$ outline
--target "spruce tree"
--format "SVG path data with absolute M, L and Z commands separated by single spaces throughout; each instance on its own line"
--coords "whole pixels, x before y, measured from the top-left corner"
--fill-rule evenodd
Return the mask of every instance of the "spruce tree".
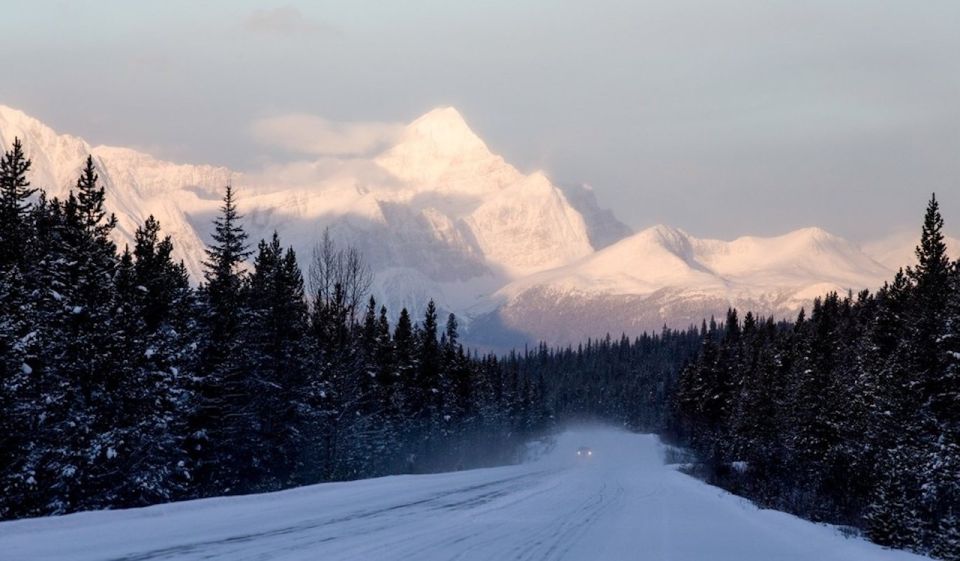
M 80 223 L 88 236 L 100 243 L 105 243 L 117 223 L 116 217 L 112 213 L 108 218 L 105 206 L 105 188 L 99 183 L 99 177 L 92 156 L 88 156 L 76 185 L 77 206 Z
M 182 263 L 175 263 L 171 257 L 172 245 L 169 237 L 160 238 L 160 224 L 151 216 L 135 231 L 135 247 L 132 253 L 124 252 L 116 279 L 119 301 L 116 309 L 118 327 L 131 351 L 128 356 L 130 375 L 125 376 L 118 391 L 123 398 L 118 413 L 118 430 L 124 431 L 123 449 L 117 451 L 117 459 L 123 466 L 124 479 L 118 487 L 125 505 L 136 506 L 175 499 L 186 495 L 191 469 L 184 445 L 187 427 L 185 415 L 190 398 L 188 383 L 190 328 L 192 321 L 187 317 L 192 293 Z
M 222 336 L 230 336 L 236 326 L 242 285 L 246 275 L 240 266 L 251 253 L 246 243 L 247 235 L 240 222 L 242 218 L 237 209 L 233 187 L 228 184 L 219 215 L 214 221 L 213 244 L 206 249 L 207 258 L 204 262 L 204 291 L 213 323 Z
M 12 149 L 0 155 L 0 358 L 0 469 L 0 519 L 11 516 L 28 503 L 27 494 L 35 478 L 29 470 L 25 457 L 31 440 L 26 433 L 32 415 L 29 389 L 33 376 L 32 336 L 34 299 L 30 297 L 27 277 L 29 265 L 24 258 L 32 241 L 29 198 L 34 192 L 26 176 L 32 163 L 24 156 L 20 140 L 15 138 Z
M 307 309 L 302 276 L 292 249 L 283 250 L 278 235 L 275 231 L 270 241 L 260 241 L 247 291 L 248 315 L 244 318 L 243 353 L 244 370 L 249 373 L 245 380 L 244 392 L 252 396 L 250 432 L 247 436 L 255 445 L 245 478 L 259 483 L 253 489 L 278 489 L 289 485 L 298 469 L 305 381 L 306 377 L 306 361 Z
M 29 229 L 26 221 L 29 215 L 29 199 L 37 190 L 31 187 L 27 176 L 32 164 L 26 157 L 19 138 L 15 138 L 12 148 L 0 157 L 0 272 L 13 263 L 22 263 L 29 237 Z
M 29 496 L 36 485 L 36 475 L 27 458 L 34 440 L 31 436 L 41 404 L 32 390 L 36 379 L 34 369 L 37 365 L 35 350 L 35 317 L 32 300 L 26 286 L 26 281 L 17 266 L 12 266 L 0 278 L 0 375 L 0 520 L 31 513 Z
M 196 404 L 191 416 L 191 435 L 188 443 L 199 486 L 209 494 L 238 492 L 243 470 L 251 464 L 249 443 L 244 434 L 249 427 L 251 397 L 244 384 L 248 373 L 244 371 L 240 355 L 242 343 L 240 324 L 244 309 L 243 290 L 246 274 L 241 266 L 250 253 L 246 244 L 247 235 L 243 229 L 232 186 L 228 185 L 218 217 L 214 221 L 213 244 L 206 249 L 207 258 L 204 264 L 204 282 L 200 292 L 199 328 L 201 334 L 197 359 L 194 369 L 197 375 Z
M 113 417 L 119 406 L 119 396 L 112 391 L 128 372 L 124 364 L 128 353 L 127 342 L 115 336 L 114 311 L 117 301 L 114 277 L 117 266 L 116 247 L 110 237 L 117 219 L 105 211 L 105 190 L 100 184 L 92 158 L 88 157 L 76 185 L 76 192 L 71 192 L 64 206 L 62 237 L 67 277 L 57 321 L 66 344 L 56 368 L 75 389 L 68 392 L 66 417 L 60 418 L 65 445 L 62 471 L 73 475 L 63 479 L 62 508 L 66 510 L 102 508 L 110 502 L 100 492 L 111 485 L 110 474 L 116 470 L 115 455 L 121 437 L 113 428 Z

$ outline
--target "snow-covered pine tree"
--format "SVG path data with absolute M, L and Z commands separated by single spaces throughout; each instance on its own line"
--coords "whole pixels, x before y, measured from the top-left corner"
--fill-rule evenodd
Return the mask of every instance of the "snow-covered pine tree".
M 920 488 L 917 504 L 925 527 L 919 533 L 921 543 L 938 533 L 937 521 L 946 515 L 947 503 L 943 494 L 945 484 L 942 468 L 949 459 L 949 448 L 942 439 L 948 430 L 944 417 L 955 415 L 956 401 L 952 400 L 950 385 L 946 377 L 948 370 L 944 345 L 947 340 L 948 322 L 947 311 L 950 303 L 951 267 L 942 230 L 944 224 L 935 195 L 932 195 L 925 213 L 920 242 L 916 249 L 917 264 L 907 270 L 914 287 L 912 304 L 909 317 L 909 346 L 906 350 L 916 374 L 915 382 L 920 393 L 918 442 L 913 443 L 918 447 L 916 456 L 926 459 L 917 471 Z
M 16 430 L 12 435 L 20 447 L 13 450 L 18 460 L 6 470 L 5 480 L 12 478 L 16 493 L 11 496 L 7 516 L 34 516 L 67 510 L 66 502 L 57 498 L 59 491 L 54 489 L 63 468 L 62 461 L 70 449 L 61 440 L 61 431 L 69 426 L 64 423 L 74 403 L 74 391 L 59 362 L 65 352 L 66 344 L 63 320 L 66 310 L 64 302 L 69 286 L 66 269 L 65 220 L 64 205 L 55 199 L 49 202 L 42 191 L 36 203 L 30 210 L 28 221 L 32 229 L 30 254 L 34 256 L 23 274 L 24 290 L 28 297 L 27 308 L 22 308 L 26 334 L 16 343 L 25 355 L 26 369 L 21 364 L 21 372 L 30 371 L 25 384 L 15 385 L 13 416 L 7 419 Z M 76 470 L 67 469 L 67 474 L 72 477 Z
M 422 435 L 420 455 L 434 462 L 442 437 L 441 433 L 443 426 L 442 412 L 444 400 L 443 389 L 443 374 L 441 370 L 441 361 L 437 313 L 435 303 L 430 299 L 424 313 L 423 321 L 417 333 L 417 353 L 419 362 L 414 390 L 418 393 L 421 407 L 416 416 L 421 424 Z
M 943 375 L 939 381 L 940 392 L 934 399 L 941 434 L 934 452 L 940 462 L 938 466 L 938 515 L 940 519 L 937 530 L 938 540 L 933 549 L 933 553 L 946 559 L 960 559 L 960 258 L 951 265 L 950 297 L 946 313 L 946 332 L 942 341 L 945 355 Z
M 422 436 L 422 424 L 420 420 L 420 414 L 424 407 L 423 394 L 417 385 L 418 357 L 416 346 L 415 330 L 407 308 L 401 308 L 393 336 L 394 362 L 396 371 L 395 400 L 400 410 L 402 442 L 401 455 L 403 459 L 405 472 L 410 472 L 416 469 L 416 459 L 419 452 L 418 444 Z
M 19 138 L 15 138 L 12 148 L 0 155 L 0 358 L 0 476 L 0 519 L 13 515 L 21 507 L 29 488 L 32 475 L 25 469 L 26 449 L 30 440 L 24 433 L 24 426 L 29 423 L 32 407 L 29 392 L 33 371 L 31 365 L 32 300 L 29 296 L 25 272 L 30 265 L 23 259 L 32 244 L 32 229 L 29 222 L 31 214 L 28 199 L 34 192 L 26 176 L 32 163 L 25 157 Z
M 240 356 L 242 341 L 240 325 L 244 307 L 243 288 L 247 275 L 241 265 L 250 254 L 232 186 L 228 184 L 218 216 L 214 221 L 213 244 L 206 249 L 207 257 L 204 263 L 204 284 L 200 287 L 198 317 L 199 331 L 197 361 L 193 368 L 198 380 L 194 388 L 196 396 L 195 405 L 191 414 L 189 448 L 198 488 L 206 495 L 238 492 L 242 482 L 242 467 L 250 465 L 249 444 L 246 433 L 250 427 L 250 403 L 252 396 L 245 392 L 245 378 L 248 373 L 243 371 Z
M 364 470 L 369 476 L 385 474 L 392 450 L 393 427 L 388 414 L 389 404 L 386 400 L 386 390 L 381 372 L 385 366 L 380 364 L 380 329 L 378 322 L 376 298 L 370 296 L 360 325 L 357 330 L 359 337 L 357 343 L 361 347 L 363 370 L 357 373 L 357 388 L 358 396 L 357 411 L 361 423 L 367 427 L 363 430 L 365 437 L 359 441 L 358 452 L 363 459 Z
M 172 500 L 186 495 L 189 478 L 189 459 L 184 449 L 186 422 L 184 413 L 189 402 L 189 391 L 185 372 L 189 305 L 191 292 L 183 266 L 174 262 L 171 255 L 172 245 L 169 237 L 159 238 L 160 224 L 151 216 L 135 232 L 134 252 L 124 251 L 116 278 L 118 301 L 115 311 L 116 334 L 124 339 L 127 352 L 117 364 L 127 370 L 115 391 L 120 399 L 115 415 L 113 430 L 121 435 L 120 445 L 112 451 L 121 475 L 115 487 L 119 503 L 128 506 L 139 506 Z
M 0 374 L 0 520 L 23 514 L 23 508 L 29 504 L 28 497 L 37 482 L 29 464 L 27 457 L 33 442 L 28 431 L 39 413 L 40 405 L 33 390 L 35 358 L 34 352 L 34 311 L 24 276 L 20 272 L 19 265 L 13 264 L 7 266 L 0 278 Z
M 444 331 L 444 343 L 441 350 L 444 376 L 444 393 L 446 397 L 442 414 L 448 446 L 449 465 L 454 467 L 463 466 L 468 453 L 469 443 L 476 430 L 476 406 L 473 395 L 471 366 L 459 341 L 458 323 L 455 315 L 451 312 L 448 316 Z
M 42 211 L 49 215 L 38 219 L 38 233 L 43 232 L 45 253 L 38 264 L 38 335 L 41 357 L 38 379 L 43 400 L 56 404 L 47 408 L 37 431 L 36 471 L 47 513 L 102 507 L 111 500 L 104 492 L 114 466 L 109 451 L 116 443 L 109 427 L 109 418 L 116 405 L 111 391 L 121 373 L 115 367 L 115 361 L 123 352 L 124 342 L 113 336 L 112 316 L 116 295 L 113 278 L 117 263 L 115 247 L 109 236 L 116 222 L 114 217 L 107 218 L 104 208 L 105 190 L 100 186 L 92 158 L 88 158 L 76 186 L 64 204 L 54 201 Z
M 377 320 L 376 331 L 376 350 L 374 360 L 376 367 L 376 383 L 380 410 L 382 414 L 384 427 L 383 456 L 380 462 L 385 473 L 401 473 L 405 465 L 403 455 L 404 449 L 402 445 L 404 422 L 402 415 L 404 405 L 402 400 L 400 378 L 395 347 L 388 318 L 388 312 L 385 306 L 381 306 Z
M 32 165 L 30 160 L 26 158 L 20 139 L 15 137 L 12 148 L 0 155 L 0 272 L 10 265 L 16 263 L 21 265 L 29 240 L 29 231 L 27 220 L 29 213 L 29 199 L 37 190 L 31 187 L 27 175 Z
M 308 311 L 304 292 L 303 279 L 292 249 L 283 250 L 278 235 L 275 231 L 270 241 L 260 241 L 247 289 L 247 315 L 244 319 L 244 343 L 242 348 L 244 368 L 248 373 L 245 391 L 253 397 L 252 410 L 255 420 L 247 437 L 256 445 L 250 457 L 253 462 L 247 477 L 255 483 L 254 490 L 275 490 L 290 485 L 298 468 L 303 438 L 304 392 L 308 357 L 306 343 Z

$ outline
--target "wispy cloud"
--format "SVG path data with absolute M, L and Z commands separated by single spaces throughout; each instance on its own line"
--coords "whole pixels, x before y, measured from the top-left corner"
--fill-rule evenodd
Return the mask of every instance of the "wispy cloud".
M 297 7 L 288 5 L 270 9 L 258 9 L 247 16 L 243 22 L 243 27 L 247 32 L 269 35 L 279 35 L 283 36 L 300 35 L 340 34 L 340 29 L 334 25 L 313 19 L 303 14 Z
M 262 144 L 274 146 L 295 153 L 323 156 L 356 156 L 367 155 L 390 144 L 398 138 L 403 129 L 403 125 L 399 123 L 377 122 L 334 122 L 315 115 L 296 113 L 291 113 L 258 119 L 251 124 L 250 131 L 253 138 Z

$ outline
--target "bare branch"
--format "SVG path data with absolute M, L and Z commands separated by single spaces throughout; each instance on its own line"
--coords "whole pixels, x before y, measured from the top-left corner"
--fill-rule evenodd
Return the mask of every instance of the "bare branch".
M 309 271 L 309 284 L 312 296 L 322 302 L 331 303 L 342 298 L 342 304 L 346 309 L 350 321 L 355 322 L 360 305 L 365 301 L 373 282 L 373 275 L 361 252 L 354 246 L 337 247 L 330 234 L 329 228 L 326 228 L 321 239 L 314 245 Z M 337 297 L 337 286 L 343 296 Z

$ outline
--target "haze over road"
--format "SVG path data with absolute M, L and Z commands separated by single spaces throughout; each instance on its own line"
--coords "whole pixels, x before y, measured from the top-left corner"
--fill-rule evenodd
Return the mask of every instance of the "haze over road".
M 845 538 L 833 527 L 813 524 L 780 512 L 760 510 L 746 501 L 680 473 L 663 463 L 663 449 L 655 436 L 630 434 L 608 428 L 564 432 L 549 453 L 539 460 L 522 465 L 435 475 L 397 476 L 354 482 L 326 484 L 264 495 L 209 499 L 123 511 L 94 512 L 0 524 L 0 558 L 11 561 L 254 560 L 606 560 L 738 561 L 763 560 L 873 561 L 923 559 L 905 552 L 885 550 L 862 540 Z M 588 445 L 594 452 L 588 461 L 576 458 L 576 449 Z

